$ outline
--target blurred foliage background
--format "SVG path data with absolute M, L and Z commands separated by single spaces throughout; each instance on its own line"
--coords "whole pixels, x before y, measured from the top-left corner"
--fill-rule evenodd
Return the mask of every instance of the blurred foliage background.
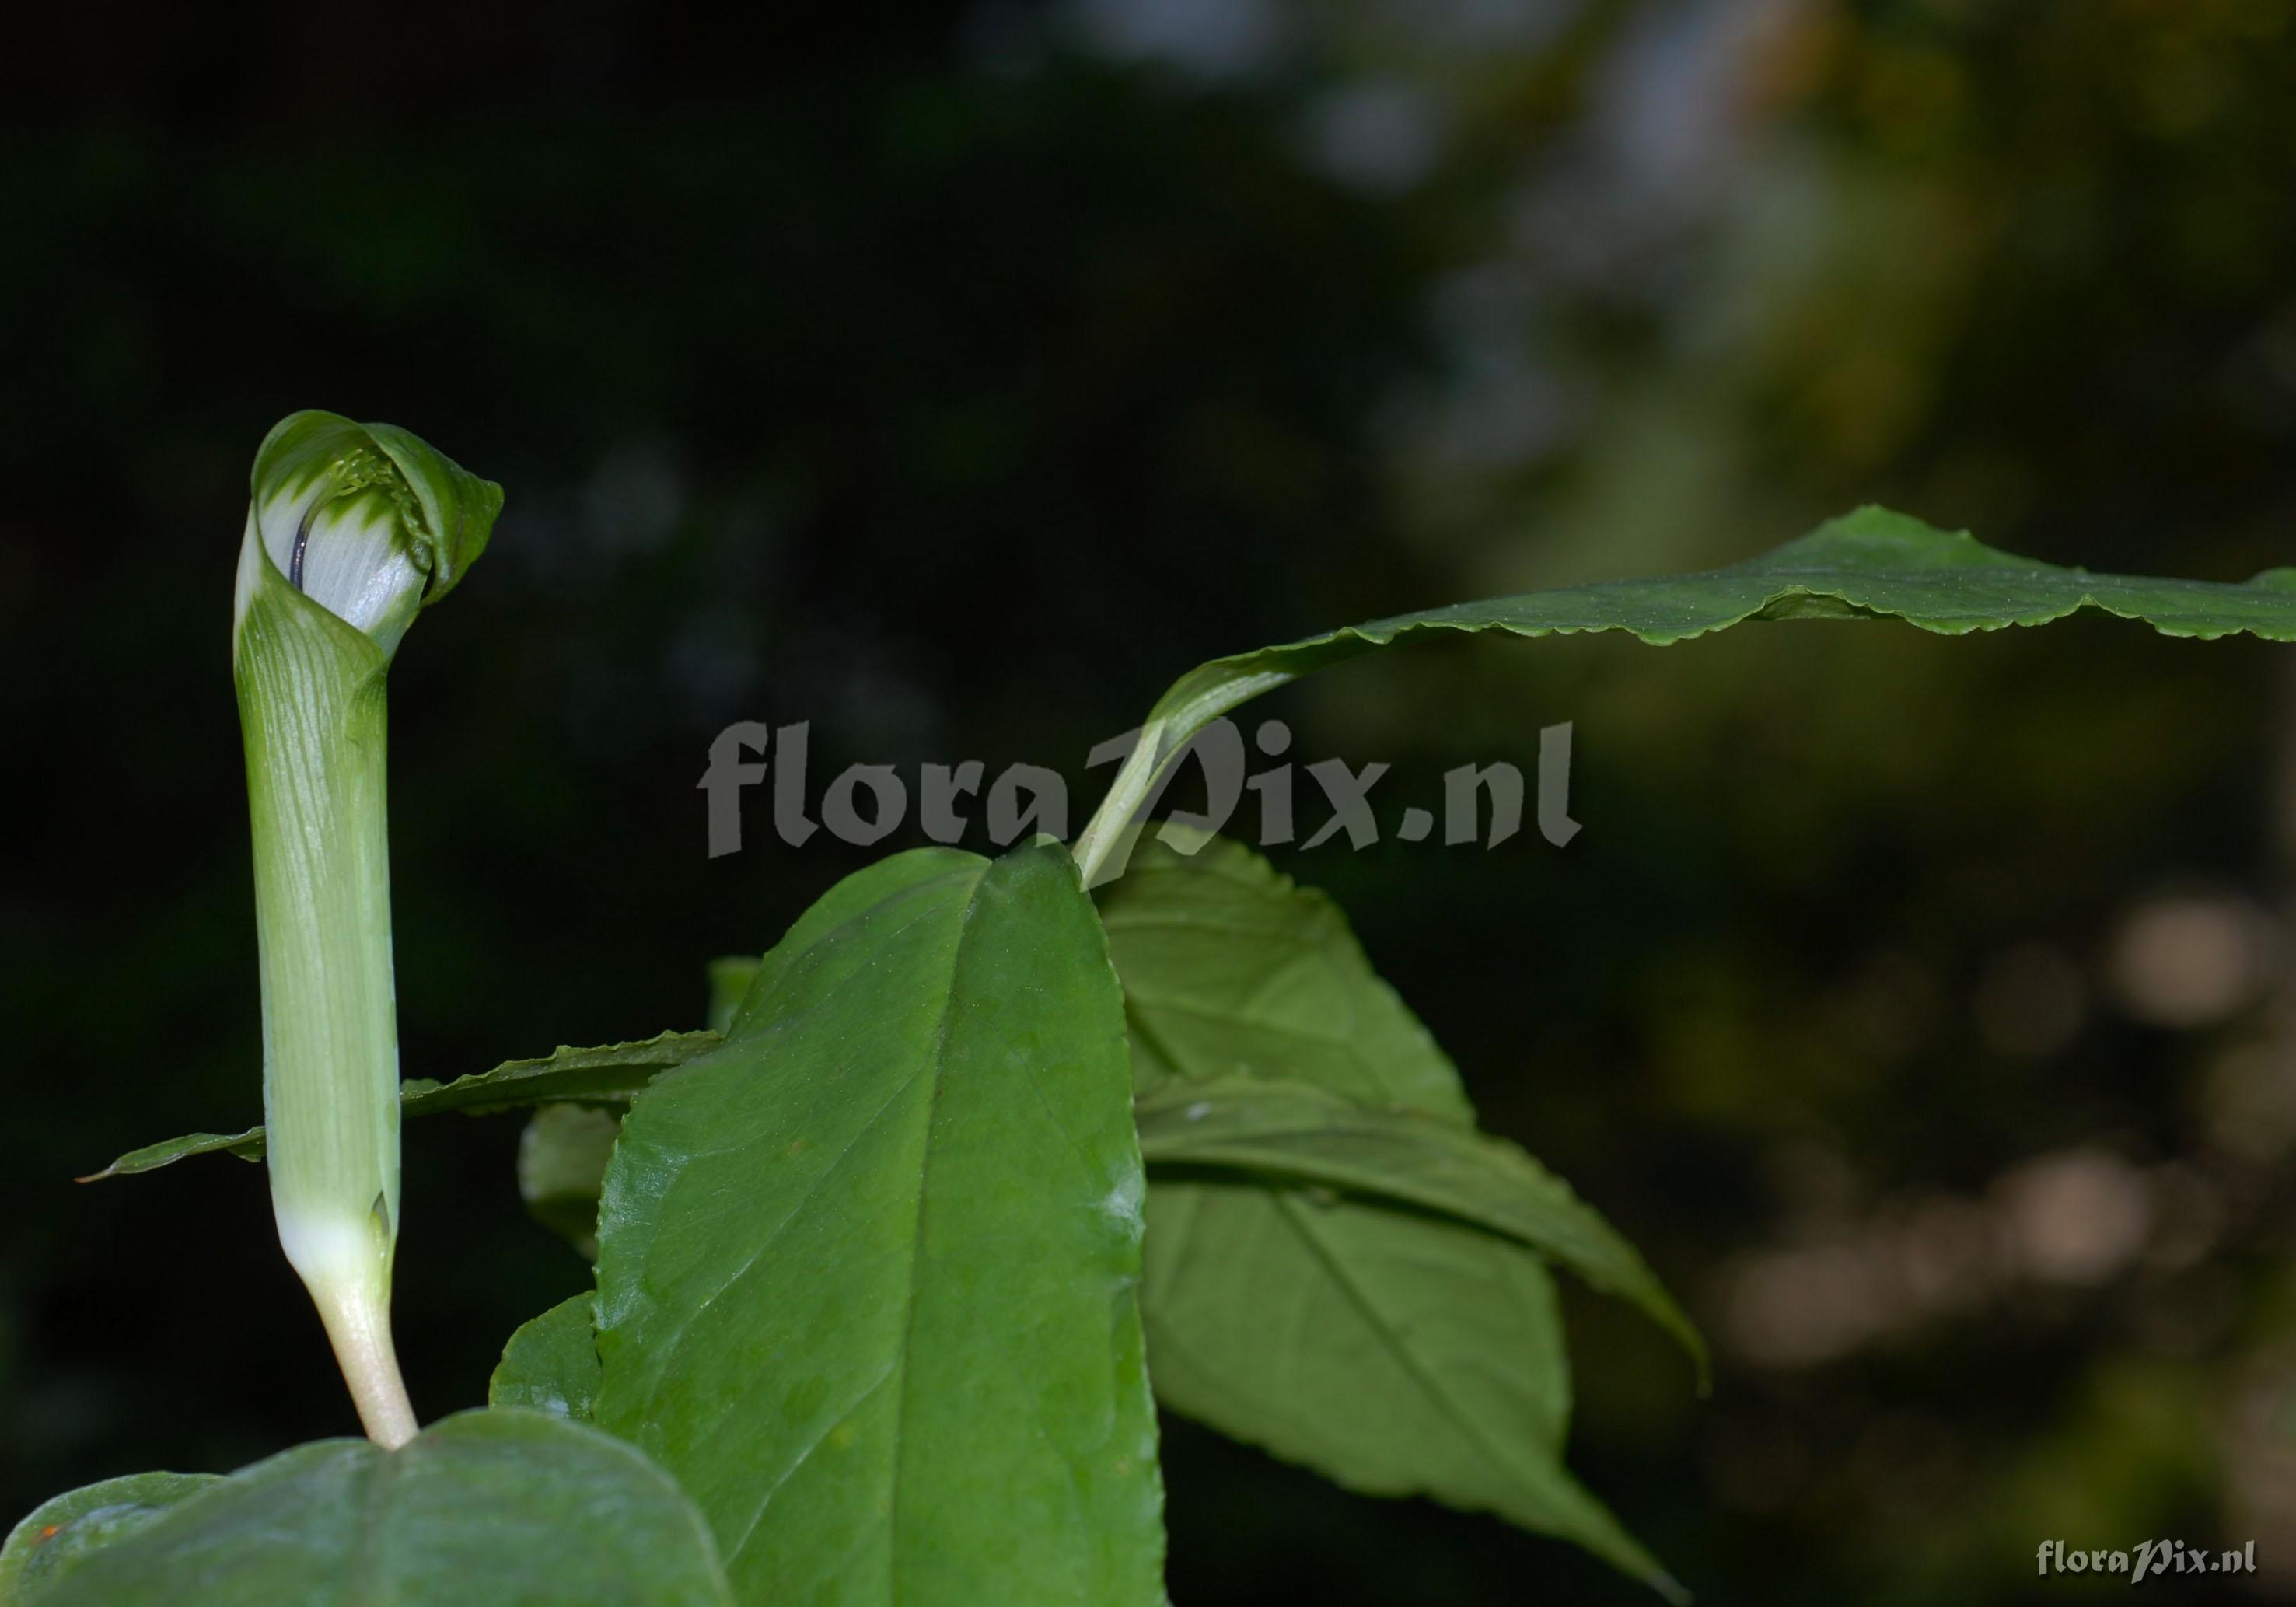
M 2296 8 L 2287 0 L 1122 0 L 775 9 L 710 32 L 660 7 L 150 9 L 95 1 L 12 17 L 0 56 L 0 712 L 12 783 L 0 957 L 11 1119 L 0 1129 L 0 1510 L 120 1471 L 230 1467 L 353 1423 L 308 1307 L 275 1250 L 260 1173 L 226 1160 L 79 1191 L 69 1180 L 137 1143 L 258 1113 L 256 952 L 226 624 L 248 462 L 271 422 L 305 405 L 406 423 L 509 489 L 494 553 L 395 671 L 395 864 L 405 1066 L 423 1076 L 697 1021 L 708 955 L 758 948 L 858 856 L 825 841 L 706 858 L 698 774 L 728 720 L 812 721 L 816 785 L 849 760 L 1053 764 L 1091 801 L 1082 758 L 1199 659 L 1413 605 L 1742 557 L 1869 499 L 2051 561 L 2229 580 L 2292 559 L 2296 471 Z M 1388 813 L 1464 761 L 1530 760 L 1541 725 L 1576 722 L 1575 842 L 1277 851 L 1285 869 L 1340 896 L 1376 960 L 1457 1057 L 1480 1104 L 1644 1244 L 1718 1343 L 1713 1398 L 1622 1310 L 1577 1298 L 1577 1466 L 1709 1604 L 2056 1603 L 2121 1587 L 2035 1574 L 2036 1545 L 2258 1544 L 2254 1579 L 2151 1582 L 2148 1600 L 2296 1595 L 2296 997 L 2288 923 L 2296 805 L 2296 681 L 2284 650 L 2084 620 L 1972 640 L 1809 624 L 1657 650 L 1592 638 L 1423 647 L 1339 670 L 1265 704 L 1301 734 L 1294 757 L 1390 761 Z M 1182 1603 L 1632 1603 L 1637 1591 L 1562 1547 L 1415 1503 L 1373 1503 L 1171 1423 L 1172 1595 Z M 408 1131 L 401 1349 L 426 1411 L 475 1403 L 504 1334 L 586 1275 L 515 1198 L 515 1120 L 441 1118 Z

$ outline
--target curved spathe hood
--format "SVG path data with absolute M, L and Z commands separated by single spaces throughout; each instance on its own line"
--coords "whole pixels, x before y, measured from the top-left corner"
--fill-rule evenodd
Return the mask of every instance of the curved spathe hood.
M 422 441 L 395 426 L 357 423 L 333 414 L 304 410 L 275 426 L 258 452 L 251 476 L 250 512 L 240 568 L 236 616 L 242 620 L 256 590 L 275 581 L 363 633 L 388 660 L 420 608 L 448 593 L 483 550 L 502 503 L 501 488 L 471 474 Z

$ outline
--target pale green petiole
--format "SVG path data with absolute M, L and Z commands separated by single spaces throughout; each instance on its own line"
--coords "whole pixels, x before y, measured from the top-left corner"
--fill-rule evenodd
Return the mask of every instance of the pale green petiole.
M 385 762 L 385 675 L 400 638 L 420 608 L 447 592 L 483 547 L 502 495 L 405 432 L 307 411 L 273 430 L 258 455 L 235 594 L 234 660 L 249 775 L 264 1020 L 266 1120 L 275 1211 L 284 1253 L 311 1291 L 369 1436 L 388 1447 L 405 1443 L 417 1430 L 393 1349 L 388 1308 L 399 1207 L 398 1083 L 389 890 Z

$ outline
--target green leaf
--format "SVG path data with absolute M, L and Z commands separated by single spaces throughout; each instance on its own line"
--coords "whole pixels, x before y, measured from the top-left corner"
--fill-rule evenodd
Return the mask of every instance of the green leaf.
M 523 1407 L 585 1423 L 592 1421 L 601 1370 L 594 1326 L 594 1292 L 585 1292 L 550 1308 L 515 1330 L 488 1384 L 488 1404 L 496 1407 Z
M 544 1105 L 537 1110 L 521 1136 L 519 1160 L 520 1188 L 532 1215 L 593 1262 L 597 1259 L 596 1218 L 603 1177 L 621 1121 L 617 1111 L 593 1107 Z M 939 848 L 893 857 L 839 885 L 787 934 L 777 950 L 800 950 L 818 928 L 806 923 L 838 920 L 874 900 L 874 890 L 964 861 L 966 857 Z M 707 1035 L 676 1035 L 715 1048 L 713 1035 L 730 1031 L 768 957 L 727 956 L 709 963 L 709 996 Z
M 2296 641 L 2296 570 L 2272 570 L 2243 585 L 2089 574 L 1988 549 L 1964 532 L 1944 533 L 1906 516 L 1867 506 L 1754 560 L 1704 573 L 1591 584 L 1404 614 L 1212 661 L 1183 676 L 1153 707 L 1136 746 L 1076 848 L 1089 885 L 1119 874 L 1127 828 L 1161 771 L 1199 731 L 1248 700 L 1303 676 L 1420 634 L 1496 630 L 1524 637 L 1622 629 L 1652 644 L 1670 644 L 1751 619 L 1898 618 L 1926 630 L 1949 635 L 2048 622 L 2087 607 L 2149 624 L 2168 635 L 2210 638 L 2243 631 L 2274 641 Z
M 1041 840 L 995 863 L 939 850 L 896 857 L 839 884 L 769 955 L 723 1049 L 660 1078 L 633 1103 L 607 1177 L 601 1221 L 599 1424 L 636 1440 L 674 1472 L 712 1522 L 736 1587 L 748 1602 L 926 1607 L 1161 1607 L 1160 1490 L 1137 1308 L 1143 1180 L 1130 1113 L 1119 998 L 1091 905 L 1066 852 Z
M 531 1412 L 486 1410 L 450 1417 L 393 1453 L 365 1441 L 332 1440 L 298 1447 L 204 1488 L 71 1565 L 36 1598 L 41 1607 L 731 1607 L 706 1527 L 670 1480 L 633 1447 L 589 1428 Z
M 451 1111 L 480 1115 L 543 1103 L 623 1104 L 662 1071 L 710 1054 L 721 1041 L 717 1032 L 665 1032 L 647 1040 L 584 1048 L 562 1046 L 546 1057 L 512 1062 L 444 1084 L 430 1079 L 408 1079 L 400 1085 L 402 1115 L 414 1117 Z M 259 1126 L 234 1135 L 195 1134 L 134 1150 L 82 1183 L 150 1171 L 193 1155 L 224 1152 L 254 1162 L 265 1157 L 265 1129 Z
M 1103 898 L 1103 918 L 1123 987 L 1136 1086 L 1144 1095 L 1168 1081 L 1256 1075 L 1312 1082 L 1371 1106 L 1416 1110 L 1470 1123 L 1473 1115 L 1455 1068 L 1423 1024 L 1372 969 L 1337 906 L 1317 890 L 1298 888 L 1261 857 L 1234 841 L 1171 825 L 1171 841 L 1151 840 L 1139 849 L 1128 876 Z
M 1447 1122 L 1405 1112 L 1374 1111 L 1309 1084 L 1239 1078 L 1214 1083 L 1177 1083 L 1141 1098 L 1136 1108 L 1144 1156 L 1152 1167 L 1223 1169 L 1438 1213 L 1513 1240 L 1573 1270 L 1595 1288 L 1628 1300 L 1681 1342 L 1703 1371 L 1706 1353 L 1697 1331 L 1631 1245 L 1563 1182 L 1513 1144 Z
M 266 1130 L 261 1125 L 234 1135 L 197 1132 L 129 1151 L 99 1171 L 78 1177 L 78 1182 L 89 1183 L 153 1170 L 185 1158 L 209 1153 L 227 1153 L 250 1162 L 262 1162 L 266 1153 Z
M 36 1590 L 53 1582 L 71 1563 L 93 1551 L 126 1537 L 180 1501 L 222 1479 L 220 1475 L 150 1472 L 110 1479 L 51 1498 L 18 1524 L 0 1546 L 0 1603 L 30 1603 Z
M 1144 1151 L 1152 1158 L 1144 1308 L 1157 1398 L 1168 1407 L 1371 1494 L 1423 1494 L 1575 1541 L 1666 1592 L 1673 1582 L 1562 1465 L 1570 1374 L 1541 1249 L 1635 1300 L 1702 1356 L 1695 1333 L 1633 1250 L 1592 1209 L 1516 1149 L 1477 1134 L 1456 1072 L 1414 1015 L 1375 975 L 1331 901 L 1292 884 L 1247 848 L 1178 827 L 1144 843 L 1129 873 L 1103 892 L 1103 922 L 1126 995 Z
M 701 1032 L 664 1032 L 648 1040 L 588 1048 L 562 1046 L 544 1058 L 507 1062 L 488 1072 L 471 1075 L 446 1084 L 414 1078 L 402 1085 L 403 1110 L 410 1117 L 454 1111 L 475 1116 L 545 1103 L 625 1104 L 662 1071 L 704 1056 L 718 1047 L 718 1034 Z
M 1474 1133 L 1472 1111 L 1455 1068 L 1418 1019 L 1371 967 L 1338 907 L 1320 891 L 1300 888 L 1247 847 L 1177 825 L 1141 848 L 1130 873 L 1102 897 L 1103 924 L 1124 989 L 1144 1148 L 1160 1164 L 1227 1167 L 1376 1197 L 1470 1220 L 1544 1251 L 1603 1290 L 1632 1300 L 1704 1365 L 1703 1341 L 1632 1247 L 1564 1184 L 1513 1145 Z
M 1552 1281 L 1537 1254 L 1474 1227 L 1355 1202 L 1316 1191 L 1241 1182 L 1158 1180 L 1150 1189 L 1144 1308 L 1157 1396 L 1168 1407 L 1370 1496 L 1424 1495 L 1464 1510 L 1490 1512 L 1532 1530 L 1573 1541 L 1671 1597 L 1682 1593 L 1663 1569 L 1570 1474 L 1562 1458 L 1571 1398 L 1566 1350 Z
M 596 1221 L 603 1181 L 620 1127 L 620 1115 L 607 1109 L 557 1103 L 538 1108 L 521 1134 L 517 1163 L 519 1190 L 533 1218 L 569 1241 L 578 1254 L 594 1262 L 597 1255 Z
M 952 849 L 934 847 L 896 853 L 844 878 L 802 914 L 753 969 L 748 988 L 726 1028 L 729 1035 L 816 944 L 884 901 L 920 881 L 939 875 L 977 872 L 982 862 L 977 856 Z

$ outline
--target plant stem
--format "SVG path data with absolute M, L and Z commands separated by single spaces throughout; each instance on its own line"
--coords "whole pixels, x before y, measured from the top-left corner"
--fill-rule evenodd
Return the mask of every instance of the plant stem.
M 1184 677 L 1161 698 L 1141 729 L 1136 743 L 1073 849 L 1085 887 L 1093 888 L 1122 874 L 1135 840 L 1136 816 L 1148 805 L 1159 778 L 1202 730 L 1233 709 L 1296 677 L 1296 670 L 1275 670 L 1241 675 L 1217 674 L 1230 661 L 1215 660 Z
M 281 1244 L 314 1298 L 369 1436 L 386 1446 L 404 1443 L 414 1428 L 390 1334 L 389 1305 L 398 1208 L 398 1079 L 388 873 L 383 653 L 368 638 L 286 585 L 251 532 L 242 562 L 241 608 L 234 654 L 250 799 L 263 1001 L 268 1162 Z
M 1132 817 L 1150 791 L 1163 756 L 1159 752 L 1161 721 L 1145 727 L 1072 849 L 1085 887 L 1098 886 L 1103 868 L 1133 824 Z M 1111 875 L 1122 869 L 1120 862 Z
M 388 1289 L 365 1299 L 339 1297 L 319 1302 L 320 1313 L 339 1365 L 348 1386 L 363 1427 L 369 1438 L 386 1448 L 395 1449 L 414 1439 L 420 1429 L 398 1366 L 390 1322 Z

